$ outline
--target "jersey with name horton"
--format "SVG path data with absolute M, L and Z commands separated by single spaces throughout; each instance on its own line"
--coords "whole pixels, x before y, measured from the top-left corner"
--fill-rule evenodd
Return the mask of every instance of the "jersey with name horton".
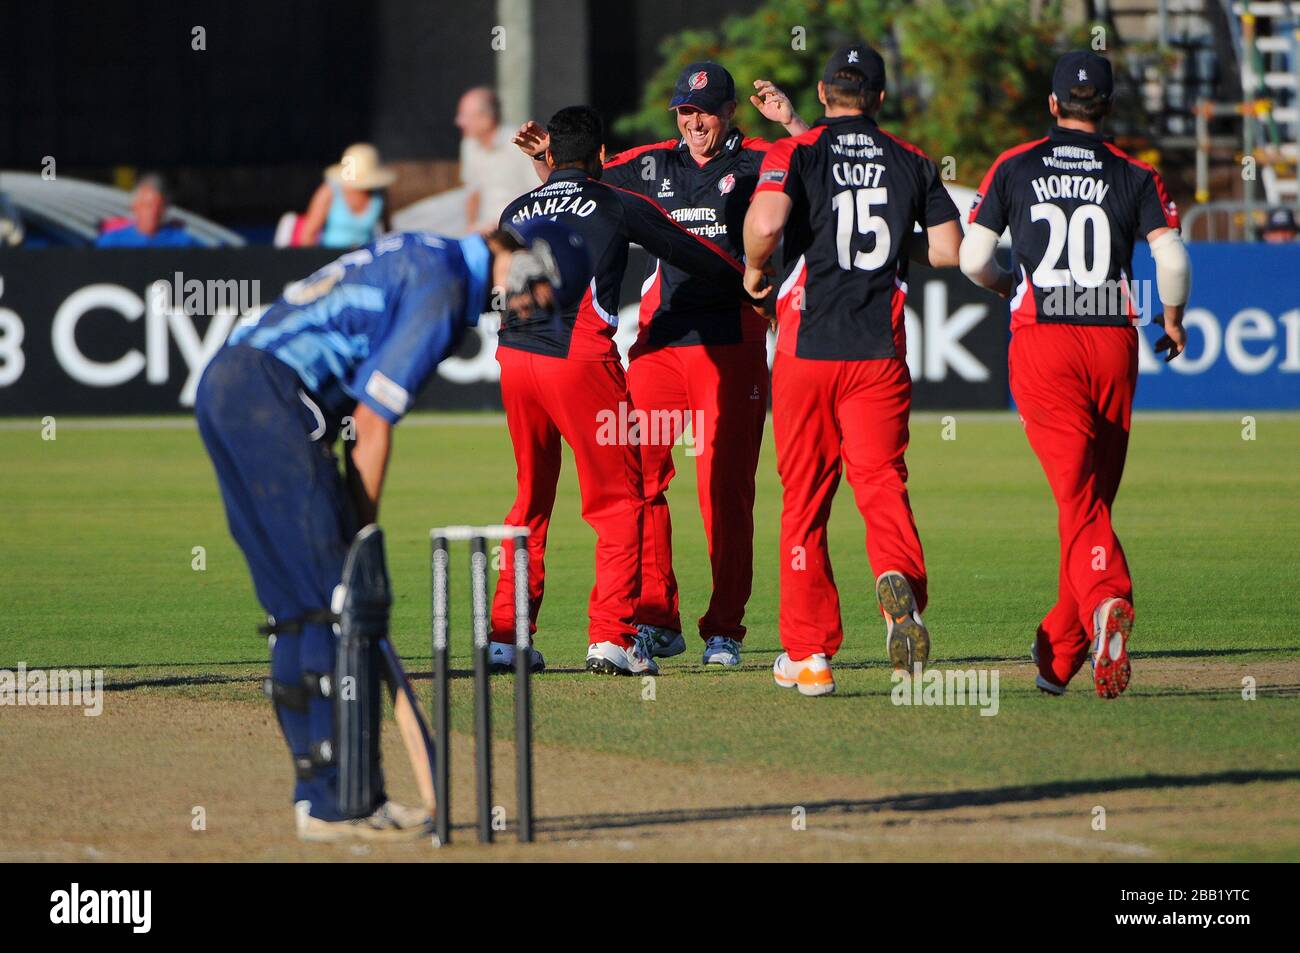
M 490 255 L 484 240 L 476 235 L 459 241 L 422 233 L 401 233 L 384 237 L 340 257 L 289 288 L 256 322 L 236 328 L 228 344 L 246 344 L 271 353 L 294 370 L 327 418 L 335 425 L 360 402 L 394 425 L 410 408 L 440 362 L 457 347 L 467 326 L 475 325 L 488 306 Z
M 762 162 L 772 144 L 764 139 L 745 137 L 741 130 L 730 130 L 718 154 L 701 165 L 695 161 L 682 139 L 672 139 L 627 150 L 606 160 L 602 181 L 652 198 L 686 229 L 717 244 L 738 260 L 743 256 L 743 222 Z M 762 314 L 710 280 L 691 275 L 672 264 L 652 258 L 643 284 L 639 334 L 631 355 L 667 346 L 734 344 L 765 341 L 768 324 Z
M 1131 263 L 1135 242 L 1157 228 L 1179 228 L 1178 212 L 1158 173 L 1149 165 L 1132 158 L 1099 135 L 1056 126 L 1045 137 L 1008 149 L 992 164 L 979 190 L 968 220 L 1000 234 L 1009 226 L 1013 248 L 1013 271 L 1017 285 L 1011 304 L 1011 330 L 1032 323 L 1122 326 L 1150 314 L 1150 296 L 1131 283 Z
M 904 306 L 907 289 L 907 246 L 917 222 L 925 229 L 960 217 L 941 181 L 936 165 L 918 148 L 884 131 L 869 116 L 855 115 L 820 119 L 807 133 L 776 142 L 762 166 L 756 192 L 781 191 L 794 203 L 784 233 L 784 276 L 777 296 L 778 350 L 803 358 L 830 360 L 867 360 L 906 357 Z
M 741 264 L 712 241 L 687 231 L 653 201 L 643 196 L 595 179 L 580 169 L 553 170 L 545 184 L 510 203 L 501 216 L 501 225 L 520 224 L 538 216 L 562 222 L 581 234 L 593 258 L 589 285 L 579 304 L 561 313 L 522 319 L 512 314 L 504 315 L 498 345 L 540 354 L 582 360 L 619 361 L 613 338 L 618 324 L 619 297 L 631 241 L 641 245 L 651 255 L 717 286 L 722 294 L 741 300 Z

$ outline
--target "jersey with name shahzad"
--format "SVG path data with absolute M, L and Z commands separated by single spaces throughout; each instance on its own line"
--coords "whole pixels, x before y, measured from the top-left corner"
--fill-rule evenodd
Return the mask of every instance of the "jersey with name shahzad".
M 643 246 L 648 253 L 716 285 L 722 291 L 738 301 L 741 295 L 741 265 L 717 245 L 684 229 L 652 200 L 594 179 L 580 169 L 554 170 L 545 184 L 510 203 L 501 216 L 502 227 L 540 217 L 561 221 L 581 234 L 591 255 L 591 275 L 586 293 L 578 304 L 564 312 L 524 319 L 512 314 L 504 315 L 498 345 L 545 355 L 584 360 L 619 361 L 613 337 L 618 325 L 619 296 L 631 241 Z
M 627 150 L 605 161 L 602 182 L 642 194 L 660 204 L 676 222 L 692 233 L 712 241 L 739 260 L 743 255 L 743 224 L 760 166 L 772 144 L 733 129 L 724 138 L 719 153 L 700 166 L 681 139 L 672 139 Z M 690 274 L 674 264 L 651 258 L 643 287 L 639 334 L 631 356 L 666 346 L 707 345 L 765 341 L 768 322 L 753 306 L 740 301 L 734 293 L 712 281 Z
M 1131 282 L 1131 263 L 1135 242 L 1157 228 L 1179 228 L 1178 212 L 1157 172 L 1149 165 L 1132 158 L 1099 135 L 1057 126 L 1045 137 L 1009 149 L 996 160 L 984 178 L 968 219 L 999 234 L 1009 226 L 1013 249 L 1013 270 L 1017 285 L 1011 304 L 1011 330 L 1032 323 L 1123 326 L 1149 313 L 1151 295 Z
M 905 357 L 904 305 L 907 288 L 907 247 L 917 222 L 925 229 L 958 219 L 959 213 L 941 182 L 937 167 L 920 149 L 883 131 L 869 116 L 855 115 L 822 119 L 806 134 L 777 141 L 761 168 L 756 193 L 781 190 L 794 203 L 784 232 L 784 277 L 777 296 L 778 350 L 798 357 L 825 360 L 869 360 Z

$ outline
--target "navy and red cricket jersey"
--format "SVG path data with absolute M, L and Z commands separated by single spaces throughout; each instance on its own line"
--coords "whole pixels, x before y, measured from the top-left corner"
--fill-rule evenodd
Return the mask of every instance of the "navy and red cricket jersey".
M 1133 599 L 1132 581 L 1124 551 L 1112 525 L 1111 513 L 1125 465 L 1137 375 L 1137 304 L 1130 281 L 1133 244 L 1156 229 L 1180 227 L 1177 210 L 1157 172 L 1095 134 L 1056 126 L 1047 136 L 1006 150 L 985 175 L 969 219 L 998 233 L 1009 226 L 1018 287 L 1011 304 L 1010 387 L 1030 444 L 1042 466 L 1058 508 L 1060 551 L 1057 601 L 1038 625 L 1035 650 L 1041 684 L 1062 689 L 1087 660 L 1095 610 L 1107 598 Z
M 627 150 L 606 160 L 602 181 L 651 198 L 688 231 L 715 243 L 736 259 L 743 257 L 743 223 L 763 159 L 772 145 L 764 139 L 747 137 L 739 130 L 730 130 L 719 152 L 702 165 L 692 157 L 684 140 L 672 139 Z M 640 329 L 631 357 L 665 346 L 712 345 L 765 341 L 767 321 L 756 309 L 716 282 L 692 274 L 671 262 L 651 259 L 642 297 Z
M 1013 237 L 1013 270 L 1018 283 L 1011 307 L 1011 330 L 1034 322 L 1088 325 L 1127 325 L 1139 311 L 1127 294 L 1080 296 L 1080 291 L 1112 283 L 1126 292 L 1135 242 L 1157 228 L 1179 228 L 1178 211 L 1156 169 L 1131 157 L 1097 134 L 1055 126 L 1045 137 L 1016 146 L 1001 154 L 986 174 L 968 219 L 999 234 L 1009 226 Z
M 896 570 L 908 579 L 920 610 L 927 603 L 927 572 L 906 486 L 911 382 L 907 367 L 903 309 L 906 294 L 907 246 L 916 223 L 926 228 L 956 220 L 959 214 L 939 179 L 937 168 L 921 150 L 891 135 L 863 114 L 820 120 L 809 132 L 775 143 L 763 164 L 756 192 L 781 191 L 793 201 L 784 233 L 786 272 L 777 298 L 778 350 L 773 370 L 773 426 L 782 485 L 780 637 L 792 661 L 818 653 L 833 658 L 844 639 L 838 592 L 830 561 L 827 528 L 832 501 L 842 474 L 847 476 L 866 527 L 866 548 L 874 576 Z M 858 584 L 870 591 L 869 579 Z
M 511 313 L 503 316 L 497 358 L 501 368 L 502 397 L 516 459 L 517 492 L 506 523 L 528 526 L 530 619 L 534 631 L 544 592 L 546 540 L 558 482 L 562 441 L 570 444 L 577 467 L 583 517 L 597 534 L 595 580 L 589 602 L 588 640 L 631 647 L 641 586 L 641 560 L 644 507 L 640 448 L 626 441 L 603 439 L 602 419 L 630 414 L 633 406 L 613 336 L 617 328 L 619 295 L 631 241 L 664 260 L 703 277 L 740 299 L 740 264 L 716 245 L 683 229 L 649 198 L 595 180 L 582 170 L 555 170 L 544 185 L 512 202 L 502 214 L 502 223 L 520 224 L 536 216 L 560 220 L 581 234 L 593 256 L 590 284 L 579 305 L 556 314 L 524 319 Z M 492 615 L 492 640 L 513 642 L 514 578 L 507 560 L 498 579 Z
M 641 195 L 598 181 L 579 169 L 556 169 L 542 186 L 512 201 L 502 213 L 501 222 L 518 224 L 535 217 L 555 218 L 581 233 L 594 257 L 591 286 L 577 307 L 556 315 L 523 320 L 508 315 L 502 322 L 498 345 L 558 357 L 586 360 L 620 360 L 612 340 L 618 324 L 619 293 L 627 262 L 629 242 L 636 242 L 659 259 L 693 273 L 717 287 L 719 293 L 740 300 L 740 264 L 712 241 L 695 235 L 678 225 L 654 202 Z
M 806 359 L 857 360 L 905 356 L 903 313 L 908 265 L 907 246 L 916 222 L 926 229 L 960 217 L 941 182 L 936 165 L 918 148 L 884 131 L 869 116 L 853 115 L 819 120 L 807 133 L 776 142 L 763 163 L 756 192 L 781 191 L 794 203 L 784 234 L 785 270 L 777 300 L 778 350 Z
M 755 479 L 767 409 L 766 319 L 755 307 L 711 281 L 700 278 L 669 262 L 651 258 L 642 294 L 639 334 L 631 350 L 627 381 L 637 408 L 651 412 L 691 416 L 699 503 L 709 552 L 713 587 L 707 609 L 698 621 L 700 636 L 744 639 L 743 617 L 752 586 Z M 739 259 L 743 254 L 743 225 L 760 166 L 771 144 L 733 129 L 726 135 L 717 154 L 700 164 L 680 138 L 630 149 L 607 160 L 603 180 L 644 195 L 661 204 L 682 227 L 714 242 Z M 646 507 L 642 563 L 642 588 L 638 622 L 681 631 L 677 580 L 672 565 L 672 527 L 666 492 L 676 473 L 671 444 L 650 441 L 641 446 Z

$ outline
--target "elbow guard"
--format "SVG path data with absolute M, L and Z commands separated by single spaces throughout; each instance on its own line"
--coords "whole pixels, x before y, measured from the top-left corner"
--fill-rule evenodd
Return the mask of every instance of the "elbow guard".
M 959 266 L 964 275 L 974 283 L 986 288 L 994 288 L 1001 274 L 994 257 L 999 236 L 990 229 L 978 224 L 972 224 L 961 243 L 959 255 Z
M 1190 288 L 1190 260 L 1180 234 L 1172 228 L 1150 243 L 1150 250 L 1155 261 L 1157 288 L 1160 299 L 1165 306 L 1179 306 L 1187 304 Z

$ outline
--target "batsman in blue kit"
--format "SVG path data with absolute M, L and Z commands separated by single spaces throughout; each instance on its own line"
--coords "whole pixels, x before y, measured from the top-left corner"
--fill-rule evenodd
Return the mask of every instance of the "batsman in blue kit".
M 206 368 L 195 396 L 199 431 L 215 467 L 232 534 L 246 557 L 258 598 L 266 612 L 272 664 L 267 687 L 297 772 L 294 799 L 298 835 L 310 841 L 419 838 L 430 830 L 431 792 L 420 809 L 388 801 L 379 760 L 380 678 L 392 688 L 398 720 L 413 719 L 424 736 L 428 767 L 434 756 L 410 689 L 386 635 L 390 592 L 376 517 L 395 424 L 401 420 L 439 364 L 456 349 L 465 330 L 494 305 L 517 314 L 544 314 L 577 302 L 585 291 L 590 259 L 581 238 L 562 224 L 543 220 L 460 241 L 414 232 L 387 236 L 341 257 L 288 289 L 254 324 L 239 327 Z M 343 437 L 343 468 L 333 449 Z

